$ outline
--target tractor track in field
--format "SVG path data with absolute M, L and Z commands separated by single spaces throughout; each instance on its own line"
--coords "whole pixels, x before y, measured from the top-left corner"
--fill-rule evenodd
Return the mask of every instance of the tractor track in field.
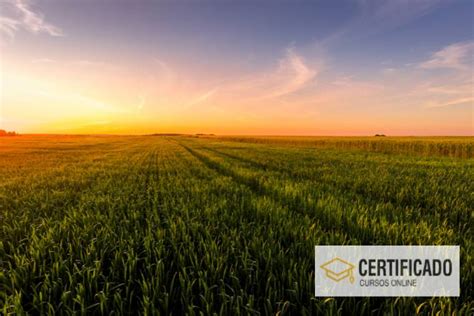
M 286 207 L 292 213 L 305 215 L 317 221 L 321 230 L 327 233 L 334 231 L 339 231 L 343 233 L 347 233 L 349 238 L 357 240 L 357 243 L 366 244 L 389 244 L 397 241 L 397 235 L 392 236 L 392 231 L 375 231 L 371 229 L 371 225 L 377 225 L 377 221 L 368 226 L 364 227 L 346 217 L 337 217 L 327 211 L 323 210 L 317 205 L 317 201 L 305 201 L 302 197 L 285 195 L 270 187 L 266 187 L 259 182 L 257 178 L 251 178 L 243 176 L 232 170 L 227 168 L 220 163 L 182 143 L 178 142 L 183 148 L 209 168 L 225 176 L 231 177 L 235 182 L 246 186 L 253 192 L 260 196 L 264 196 L 269 198 L 276 204 Z M 341 198 L 331 194 L 336 200 L 341 201 Z M 350 203 L 350 201 L 342 200 L 344 202 Z M 399 228 L 408 229 L 404 226 Z M 388 222 L 397 224 L 399 222 Z
M 185 145 L 179 143 L 183 148 L 209 168 L 216 171 L 222 175 L 230 177 L 235 182 L 247 186 L 251 191 L 259 196 L 266 197 L 272 200 L 272 202 L 285 208 L 290 212 L 296 214 L 306 215 L 318 222 L 318 228 L 325 233 L 330 233 L 335 230 L 343 232 L 353 232 L 348 236 L 354 239 L 354 236 L 368 236 L 362 240 L 356 239 L 361 243 L 369 243 L 374 241 L 379 236 L 375 236 L 372 231 L 360 227 L 347 221 L 343 221 L 338 225 L 335 224 L 342 219 L 328 215 L 325 211 L 319 212 L 315 205 L 309 206 L 300 199 L 295 197 L 283 196 L 280 200 L 275 198 L 277 192 L 263 186 L 254 178 L 248 178 L 228 169 L 221 164 Z M 295 204 L 297 207 L 290 207 Z M 332 227 L 332 230 L 328 228 L 326 227 Z M 325 224 L 325 222 L 330 224 Z
M 287 176 L 293 179 L 294 178 L 313 182 L 319 180 L 313 175 L 308 175 L 303 173 L 295 172 L 287 168 L 281 167 L 276 167 L 270 164 L 263 163 L 247 158 L 242 157 L 209 147 L 203 146 L 202 148 L 223 157 L 229 158 L 251 166 L 257 169 L 262 169 L 265 171 L 270 171 Z M 354 197 L 360 197 L 362 201 L 366 204 L 367 197 L 375 203 L 385 203 L 389 202 L 393 204 L 398 204 L 399 202 L 393 195 L 386 197 L 369 190 L 363 190 L 361 191 L 355 190 L 349 186 L 341 184 L 336 181 L 331 182 L 326 182 L 332 187 L 351 192 Z M 425 208 L 422 210 L 427 212 L 431 210 L 431 208 Z M 452 228 L 458 228 L 455 224 Z M 402 220 L 408 220 L 406 217 Z M 324 190 L 329 192 L 328 190 Z
M 247 168 L 263 169 L 263 171 L 270 171 L 275 172 L 281 175 L 286 175 L 293 179 L 294 177 L 311 182 L 317 180 L 315 177 L 293 172 L 285 167 L 280 169 L 274 166 L 238 156 L 217 150 L 213 148 L 202 146 L 201 148 L 224 158 L 228 158 L 241 163 L 250 165 L 250 167 L 245 167 Z M 356 198 L 361 203 L 371 209 L 376 209 L 377 204 L 390 202 L 394 205 L 400 203 L 393 197 L 391 197 L 387 200 L 382 200 L 380 195 L 372 192 L 365 192 L 367 191 L 358 192 L 352 190 L 352 197 Z M 406 217 L 396 220 L 391 220 L 385 212 L 381 213 L 373 215 L 384 219 L 391 224 L 399 224 L 400 222 L 413 221 L 418 219 L 411 219 Z M 327 189 L 324 189 L 320 191 L 334 197 L 346 204 L 350 204 L 351 200 L 342 196 L 336 196 Z M 448 222 L 449 227 L 453 229 L 459 229 L 460 225 L 458 222 L 452 223 Z M 342 190 L 346 189 L 345 187 L 337 183 L 329 183 L 331 187 L 338 188 Z M 422 210 L 428 212 L 432 209 L 428 208 Z M 391 239 L 390 235 L 385 234 L 386 238 Z M 369 203 L 367 200 L 367 196 L 369 196 Z M 428 223 L 426 224 L 430 225 L 432 224 Z
M 303 174 L 294 172 L 289 169 L 283 167 L 281 168 L 276 167 L 269 164 L 262 163 L 248 158 L 244 158 L 236 155 L 231 154 L 208 147 L 203 146 L 202 149 L 206 150 L 224 158 L 228 158 L 237 161 L 241 163 L 250 165 L 251 167 L 257 169 L 255 170 L 261 169 L 264 171 L 270 171 L 274 172 L 292 179 L 294 178 L 304 180 L 313 183 L 318 180 L 315 176 Z M 364 204 L 370 204 L 366 202 L 368 194 L 361 192 L 356 192 L 352 189 L 351 192 L 355 198 L 360 197 Z M 335 182 L 331 183 L 327 182 L 328 185 L 332 188 L 337 188 L 345 191 L 349 190 L 349 189 Z M 319 192 L 323 193 L 327 193 L 333 195 L 331 191 L 327 189 L 324 189 Z M 371 203 L 385 203 L 388 201 L 375 201 Z M 379 198 L 381 197 L 377 195 L 373 194 L 369 197 Z M 393 199 L 388 202 L 397 203 Z M 341 199 L 347 202 L 351 202 L 347 199 Z
M 253 189 L 257 184 L 256 182 L 251 184 L 244 178 L 237 175 L 233 172 L 215 163 L 206 157 L 204 157 L 187 146 L 177 141 L 172 140 L 178 145 L 185 150 L 185 152 L 189 153 L 191 159 L 193 158 L 202 163 L 204 167 L 215 172 L 219 175 L 230 178 L 232 182 L 238 185 L 242 185 L 246 188 L 250 190 L 250 193 L 254 194 L 258 197 L 267 199 L 277 207 L 289 214 L 293 211 L 291 208 L 278 202 L 274 197 L 263 192 L 257 192 Z M 257 206 L 252 203 L 250 206 L 253 212 L 252 214 L 259 214 L 256 216 L 263 216 L 264 220 L 267 220 L 275 225 L 280 225 L 279 223 L 274 221 L 272 214 L 268 212 L 262 213 Z M 332 231 L 325 226 L 321 225 L 317 225 L 317 229 L 321 234 L 321 236 L 330 236 Z M 245 215 L 242 215 L 242 219 L 249 223 L 254 220 Z M 310 273 L 315 270 L 311 270 Z

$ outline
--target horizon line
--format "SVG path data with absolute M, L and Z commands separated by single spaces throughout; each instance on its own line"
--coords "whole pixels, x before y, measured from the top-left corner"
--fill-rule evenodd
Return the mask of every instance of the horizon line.
M 392 135 L 382 134 L 345 135 L 317 134 L 228 134 L 206 133 L 177 133 L 173 132 L 143 133 L 22 133 L 16 132 L 16 136 L 4 136 L 7 137 L 30 136 L 214 136 L 221 137 L 219 136 L 230 137 L 234 136 L 247 137 L 379 137 L 381 138 L 400 137 L 459 137 L 474 138 L 474 135 L 445 135 L 439 134 L 433 135 L 427 134 L 421 135 L 399 134 L 390 134 Z

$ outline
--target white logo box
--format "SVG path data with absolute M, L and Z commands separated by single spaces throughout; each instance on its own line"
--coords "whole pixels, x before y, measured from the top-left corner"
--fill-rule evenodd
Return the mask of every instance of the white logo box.
M 315 296 L 323 297 L 373 296 L 380 297 L 419 296 L 423 297 L 446 296 L 460 296 L 460 261 L 459 246 L 393 246 L 383 245 L 381 246 L 315 246 Z

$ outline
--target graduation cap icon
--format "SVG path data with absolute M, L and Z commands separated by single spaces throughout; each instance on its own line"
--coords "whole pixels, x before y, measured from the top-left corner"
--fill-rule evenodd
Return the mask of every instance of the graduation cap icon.
M 349 281 L 354 284 L 354 278 L 353 273 L 354 265 L 336 256 L 335 258 L 327 262 L 320 266 L 324 270 L 327 277 L 337 282 L 349 277 Z

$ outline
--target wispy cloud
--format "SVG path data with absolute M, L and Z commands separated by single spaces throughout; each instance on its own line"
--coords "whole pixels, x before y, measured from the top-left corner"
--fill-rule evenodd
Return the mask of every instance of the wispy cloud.
M 219 79 L 211 79 L 205 74 L 195 74 L 192 69 L 185 67 L 180 68 L 174 64 L 155 57 L 151 62 L 148 75 L 142 76 L 143 81 L 140 85 L 140 91 L 146 91 L 150 106 L 147 110 L 163 113 L 180 112 L 178 113 L 197 111 L 206 111 L 214 114 L 223 109 L 233 109 L 234 113 L 247 110 L 258 106 L 262 111 L 265 109 L 272 110 L 265 105 L 273 104 L 272 109 L 277 107 L 296 102 L 298 98 L 297 92 L 306 93 L 306 89 L 314 85 L 323 65 L 322 58 L 306 58 L 292 47 L 285 50 L 280 58 L 275 59 L 273 65 L 266 69 L 260 69 L 246 73 L 239 73 Z M 168 106 L 173 103 L 173 107 Z M 137 105 L 137 110 L 141 106 Z
M 318 108 L 327 107 L 359 107 L 360 105 L 372 100 L 377 100 L 387 92 L 385 86 L 381 83 L 370 81 L 366 81 L 350 76 L 344 75 L 334 80 L 323 86 L 318 90 L 307 96 L 305 102 Z
M 279 60 L 278 65 L 273 71 L 252 74 L 251 78 L 236 80 L 236 83 L 228 85 L 225 89 L 236 97 L 242 99 L 253 99 L 257 100 L 282 97 L 296 92 L 304 88 L 315 80 L 322 67 L 322 61 L 316 65 L 310 66 L 301 55 L 298 54 L 293 48 L 289 48 L 283 58 Z
M 178 74 L 169 64 L 158 58 L 153 58 L 153 63 L 151 68 L 153 71 L 152 75 L 151 75 L 158 87 L 154 87 L 160 90 L 169 90 L 172 86 L 176 85 L 180 78 L 179 78 Z
M 10 18 L 8 17 L 0 16 L 0 33 L 2 33 L 8 38 L 13 38 L 16 31 L 20 28 L 21 24 L 21 22 L 15 19 Z
M 66 105 L 70 106 L 74 105 L 77 106 L 81 106 L 83 110 L 87 109 L 89 110 L 100 111 L 104 113 L 126 113 L 130 111 L 117 107 L 106 103 L 91 97 L 76 93 L 60 93 L 56 91 L 38 90 L 29 91 L 29 94 L 47 98 L 49 99 L 58 101 Z
M 136 106 L 137 110 L 140 111 L 144 108 L 145 104 L 146 104 L 147 96 L 146 94 L 139 94 L 137 98 L 138 98 L 138 102 Z
M 463 94 L 467 95 L 474 92 L 473 91 L 472 82 L 466 81 L 468 82 L 456 81 L 449 84 L 439 85 L 428 85 L 426 89 L 427 92 L 446 95 L 459 95 Z
M 55 63 L 56 61 L 52 59 L 46 58 L 40 58 L 32 60 L 32 63 L 38 64 L 42 64 L 44 63 L 46 64 Z
M 430 102 L 424 107 L 429 108 L 439 108 L 453 106 L 459 105 L 468 104 L 474 105 L 474 97 L 466 97 L 464 98 L 459 98 L 450 100 L 443 102 Z
M 109 63 L 101 61 L 96 61 L 83 59 L 75 60 L 53 59 L 45 57 L 31 59 L 31 63 L 36 64 L 52 64 L 54 63 L 62 67 L 69 67 L 73 66 L 73 67 L 96 68 L 100 69 L 104 68 L 113 69 L 119 69 L 120 67 L 114 64 Z
M 440 0 L 355 0 L 356 7 L 354 16 L 350 19 L 338 30 L 316 44 L 322 46 L 328 46 L 346 40 L 350 40 L 354 41 L 371 35 L 378 34 L 391 30 L 396 29 L 431 12 L 439 7 L 444 3 Z
M 441 0 L 399 0 L 395 1 L 391 0 L 363 0 L 358 3 L 367 11 L 371 12 L 375 20 L 387 28 L 393 28 L 405 24 L 430 12 L 441 4 Z
M 72 62 L 73 64 L 83 66 L 102 66 L 107 65 L 103 62 L 98 61 L 82 60 L 77 60 Z
M 354 77 L 355 76 L 349 76 L 345 75 L 347 76 L 342 76 L 338 78 L 331 82 L 332 85 L 341 86 L 347 86 L 351 85 L 352 81 Z
M 53 36 L 64 36 L 63 30 L 58 27 L 45 21 L 44 16 L 41 12 L 33 10 L 29 3 L 24 0 L 4 0 L 1 4 L 0 29 L 0 33 L 2 33 L 9 38 L 13 38 L 16 32 L 22 29 L 35 34 L 44 33 Z
M 474 42 L 469 41 L 467 42 L 462 42 L 449 45 L 434 53 L 432 55 L 429 59 L 419 64 L 420 68 L 430 69 L 443 68 L 466 69 L 472 66 L 472 61 L 474 50 Z
M 280 61 L 279 69 L 275 75 L 275 79 L 280 82 L 275 85 L 275 89 L 267 97 L 277 97 L 298 91 L 315 78 L 318 73 L 318 71 L 309 67 L 305 62 L 302 56 L 298 55 L 293 49 L 289 49 L 284 59 Z
M 205 93 L 199 95 L 190 101 L 188 102 L 187 106 L 190 107 L 198 104 L 204 102 L 213 96 L 218 90 L 218 88 L 214 88 L 210 90 L 205 92 Z

